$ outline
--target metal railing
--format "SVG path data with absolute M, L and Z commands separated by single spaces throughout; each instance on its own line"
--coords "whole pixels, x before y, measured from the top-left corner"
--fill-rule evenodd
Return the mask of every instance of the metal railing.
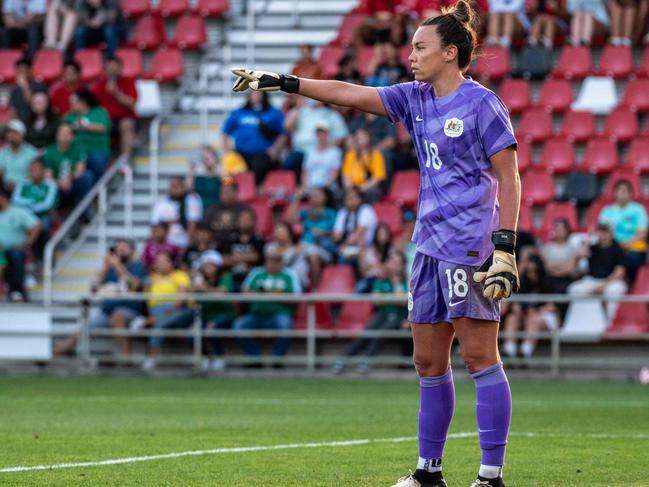
M 52 284 L 55 267 L 54 257 L 56 249 L 70 232 L 90 210 L 93 204 L 97 201 L 97 218 L 98 226 L 97 239 L 100 255 L 105 254 L 107 245 L 107 222 L 108 188 L 115 178 L 120 176 L 124 178 L 124 190 L 125 194 L 124 211 L 124 237 L 131 237 L 133 233 L 133 173 L 126 156 L 120 156 L 107 170 L 93 187 L 75 207 L 58 229 L 49 239 L 44 250 L 43 288 L 44 294 L 43 298 L 45 306 L 50 306 L 52 302 Z

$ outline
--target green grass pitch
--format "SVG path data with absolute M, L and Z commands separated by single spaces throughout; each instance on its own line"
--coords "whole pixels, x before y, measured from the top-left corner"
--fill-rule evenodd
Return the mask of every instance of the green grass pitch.
M 80 378 L 0 377 L 0 470 L 13 467 L 88 462 L 211 449 L 296 444 L 295 448 L 239 452 L 233 451 L 110 465 L 0 473 L 0 486 L 184 486 L 237 487 L 282 486 L 388 487 L 415 464 L 417 453 L 415 437 L 419 387 L 415 381 L 208 379 L 84 377 Z M 631 384 L 532 383 L 513 381 L 514 416 L 505 472 L 508 487 L 595 486 L 649 486 L 649 388 Z M 475 432 L 474 391 L 471 382 L 457 381 L 457 409 L 445 455 L 445 475 L 450 487 L 469 487 L 476 474 L 480 455 L 477 436 L 461 434 Z M 404 438 L 400 441 L 305 447 L 305 443 Z

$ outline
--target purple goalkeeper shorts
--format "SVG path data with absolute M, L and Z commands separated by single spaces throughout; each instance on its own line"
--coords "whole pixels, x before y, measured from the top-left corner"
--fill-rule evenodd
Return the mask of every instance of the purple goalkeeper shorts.
M 476 283 L 473 279 L 473 273 L 479 268 L 471 266 L 451 263 L 417 252 L 414 259 L 408 299 L 409 321 L 413 323 L 430 323 L 449 322 L 453 319 L 462 317 L 492 321 L 500 321 L 500 302 L 483 297 L 483 283 Z

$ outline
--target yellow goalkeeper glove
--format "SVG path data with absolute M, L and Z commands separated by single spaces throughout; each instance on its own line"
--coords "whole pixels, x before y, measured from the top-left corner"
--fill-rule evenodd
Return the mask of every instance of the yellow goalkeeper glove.
M 232 89 L 233 91 L 238 92 L 246 91 L 249 88 L 258 91 L 272 92 L 281 90 L 290 93 L 298 93 L 299 89 L 299 78 L 292 75 L 285 75 L 272 72 L 248 70 L 243 68 L 236 68 L 231 71 L 238 77 Z
M 486 298 L 497 300 L 510 297 L 512 293 L 518 291 L 520 284 L 516 263 L 515 252 L 514 252 L 516 237 L 514 232 L 507 230 L 500 230 L 492 234 L 492 240 L 495 245 L 495 250 L 491 257 L 485 261 L 478 271 L 474 273 L 473 278 L 475 282 L 484 282 L 484 287 L 483 294 Z

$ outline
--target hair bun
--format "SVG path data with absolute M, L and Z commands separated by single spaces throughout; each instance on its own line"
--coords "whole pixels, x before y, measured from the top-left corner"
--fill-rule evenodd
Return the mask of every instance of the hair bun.
M 474 19 L 475 15 L 474 11 L 472 7 L 467 0 L 458 0 L 454 7 L 448 12 L 450 14 L 461 24 L 469 26 L 473 24 Z

